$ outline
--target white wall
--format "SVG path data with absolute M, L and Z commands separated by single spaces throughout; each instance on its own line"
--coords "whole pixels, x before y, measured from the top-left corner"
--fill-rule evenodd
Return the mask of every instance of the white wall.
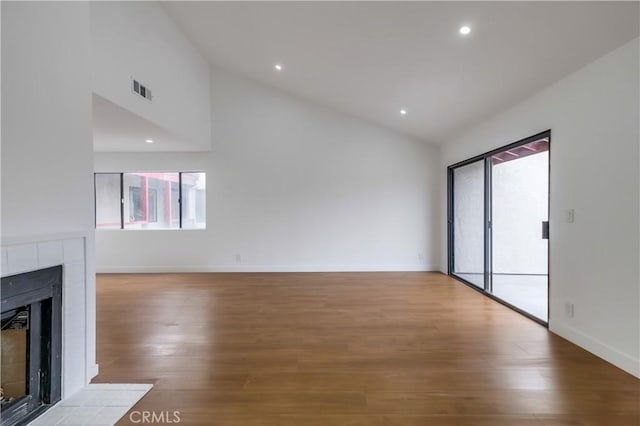
M 65 264 L 63 335 L 64 365 L 64 394 L 68 395 L 84 385 L 95 373 L 95 284 L 92 175 L 93 163 L 91 117 L 90 40 L 89 6 L 84 2 L 2 2 L 2 189 L 2 243 L 3 275 L 18 271 L 25 265 L 37 268 L 52 259 Z
M 550 329 L 631 373 L 640 377 L 640 343 L 639 206 L 639 43 L 636 39 L 511 109 L 445 145 L 442 150 L 441 177 L 442 199 L 442 230 L 446 230 L 446 166 L 547 129 L 551 129 L 550 284 Z M 571 318 L 565 314 L 565 301 L 575 305 L 575 316 Z M 565 223 L 565 212 L 575 208 L 575 223 Z M 446 257 L 442 256 L 441 269 L 446 271 Z M 446 254 L 446 238 L 441 251 Z
M 209 150 L 211 142 L 211 131 L 209 89 L 209 66 L 181 32 L 157 2 L 134 1 L 120 2 L 91 2 L 91 29 L 93 88 L 96 94 L 150 121 L 174 134 L 184 142 L 184 150 Z M 132 93 L 131 84 L 132 76 L 152 89 L 153 101 L 149 102 Z M 99 150 L 110 150 L 108 146 L 99 145 Z
M 133 154 L 95 153 L 96 171 L 175 170 L 202 170 L 207 172 L 207 229 L 203 231 L 138 231 L 98 230 L 97 235 L 97 262 L 99 271 L 201 271 L 232 270 L 237 271 L 420 270 L 437 268 L 439 263 L 437 241 L 438 164 L 437 149 L 426 144 L 401 136 L 242 78 L 217 70 L 212 70 L 212 95 L 213 147 L 211 153 L 191 154 Z

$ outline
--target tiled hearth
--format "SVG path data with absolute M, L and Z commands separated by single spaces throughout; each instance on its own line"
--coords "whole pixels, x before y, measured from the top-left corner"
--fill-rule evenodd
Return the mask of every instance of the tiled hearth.
M 36 426 L 64 426 L 77 425 L 112 426 L 128 412 L 151 388 L 152 384 L 91 384 L 69 398 L 52 408 L 29 425 Z

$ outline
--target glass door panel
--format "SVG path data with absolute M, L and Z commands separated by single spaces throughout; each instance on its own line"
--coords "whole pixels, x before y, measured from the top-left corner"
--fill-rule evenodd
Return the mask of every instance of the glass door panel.
M 548 139 L 542 139 L 492 155 L 490 160 L 491 168 L 491 253 L 492 263 L 491 278 L 493 295 L 522 310 L 544 321 L 548 321 L 548 253 L 549 145 Z
M 477 287 L 484 288 L 484 237 L 485 221 L 484 212 L 485 184 L 484 159 L 476 162 L 453 169 L 452 173 L 453 207 L 452 211 L 453 231 L 453 246 L 452 273 Z

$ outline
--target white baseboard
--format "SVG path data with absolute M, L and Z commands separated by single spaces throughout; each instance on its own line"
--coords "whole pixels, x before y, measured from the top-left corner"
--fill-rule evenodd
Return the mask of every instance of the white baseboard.
M 291 266 L 281 265 L 226 265 L 204 266 L 96 266 L 97 273 L 180 273 L 225 272 L 388 272 L 392 271 L 405 272 L 411 272 L 438 271 L 438 265 L 415 264 L 411 265 L 295 265 Z
M 94 378 L 99 374 L 99 364 L 94 364 L 92 368 L 90 367 L 88 372 L 89 378 L 88 376 L 89 381 Z
M 640 378 L 640 360 L 592 337 L 576 329 L 565 323 L 556 321 L 551 321 L 549 325 L 549 330 L 579 346 L 621 369 L 636 377 Z

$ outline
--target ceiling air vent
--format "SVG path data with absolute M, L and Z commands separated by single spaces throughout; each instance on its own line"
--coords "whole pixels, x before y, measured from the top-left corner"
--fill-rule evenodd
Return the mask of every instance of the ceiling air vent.
M 146 86 L 141 83 L 137 80 L 133 78 L 132 79 L 132 92 L 144 98 L 149 101 L 152 101 L 152 93 L 150 89 Z

